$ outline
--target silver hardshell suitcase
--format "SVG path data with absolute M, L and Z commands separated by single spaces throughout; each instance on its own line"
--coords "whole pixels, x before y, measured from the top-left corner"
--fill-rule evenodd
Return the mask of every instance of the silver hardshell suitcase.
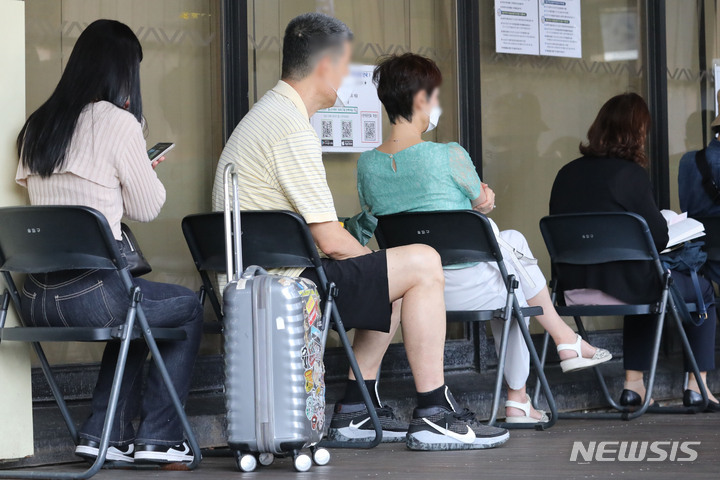
M 228 444 L 235 453 L 238 470 L 253 471 L 259 463 L 268 466 L 276 456 L 293 456 L 295 470 L 308 471 L 313 461 L 320 465 L 328 464 L 330 456 L 326 449 L 314 447 L 322 438 L 325 420 L 325 392 L 323 355 L 331 305 L 326 305 L 326 315 L 322 315 L 319 308 L 320 298 L 315 284 L 309 280 L 269 274 L 260 267 L 250 266 L 242 272 L 241 224 L 236 176 L 229 165 L 225 172 L 225 223 L 228 281 L 223 293 L 224 313 L 225 386 L 226 395 Z M 308 446 L 314 456 L 301 453 Z

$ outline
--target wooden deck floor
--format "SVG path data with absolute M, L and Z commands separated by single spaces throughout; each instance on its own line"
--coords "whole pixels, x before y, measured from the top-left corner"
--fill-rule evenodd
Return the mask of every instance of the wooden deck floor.
M 313 467 L 309 473 L 302 474 L 293 472 L 290 459 L 278 459 L 271 467 L 263 467 L 253 474 L 243 474 L 235 471 L 233 459 L 207 456 L 195 472 L 104 470 L 94 478 L 101 480 L 113 480 L 162 478 L 166 480 L 183 479 L 211 479 L 256 478 L 264 480 L 284 479 L 340 479 L 344 480 L 372 478 L 428 480 L 443 479 L 513 479 L 517 478 L 562 479 L 626 478 L 639 479 L 720 479 L 720 414 L 678 415 L 647 415 L 631 422 L 562 420 L 548 431 L 513 430 L 508 444 L 496 449 L 483 451 L 422 453 L 408 451 L 403 444 L 383 445 L 373 450 L 333 450 L 330 464 L 323 467 Z M 615 461 L 569 461 L 574 441 L 590 442 L 651 441 L 693 441 L 702 443 L 691 447 L 699 454 L 694 462 L 660 461 L 619 462 Z M 64 472 L 81 468 L 80 464 L 59 466 Z M 670 454 L 671 446 L 663 446 Z

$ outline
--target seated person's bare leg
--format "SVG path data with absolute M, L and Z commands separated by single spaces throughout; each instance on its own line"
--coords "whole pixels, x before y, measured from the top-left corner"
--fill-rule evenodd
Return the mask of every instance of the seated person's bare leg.
M 390 330 L 389 333 L 367 330 L 356 330 L 354 335 L 353 348 L 355 354 L 364 380 L 370 380 L 375 379 L 381 365 L 382 360 L 389 345 L 395 335 L 400 324 L 402 300 L 396 300 L 393 305 Z M 352 380 L 356 379 L 351 369 L 348 376 Z
M 387 250 L 389 292 L 391 301 L 402 299 L 402 308 L 398 309 L 394 304 L 390 333 L 360 330 L 355 334 L 354 351 L 362 372 L 365 379 L 374 379 L 386 350 L 399 324 L 402 328 L 405 348 L 414 377 L 417 391 L 424 392 L 433 390 L 445 384 L 443 371 L 445 332 L 444 278 L 439 256 L 432 248 L 422 245 L 412 245 Z
M 625 374 L 626 378 L 624 384 L 624 389 L 631 390 L 640 395 L 642 401 L 644 402 L 645 398 L 646 390 L 644 383 L 644 371 L 626 370 Z M 653 401 L 651 398 L 651 403 Z
M 690 373 L 688 376 L 688 384 L 687 388 L 697 393 L 701 393 L 700 388 L 694 374 Z M 707 394 L 710 401 L 714 402 L 718 402 L 717 398 L 711 392 L 708 387 L 706 378 L 707 376 L 707 372 L 700 372 L 701 379 L 706 389 Z
M 418 392 L 429 392 L 444 385 L 444 348 L 446 328 L 444 293 L 444 278 L 440 257 L 434 249 L 423 245 L 411 245 L 404 247 L 395 248 L 387 250 L 388 277 L 390 297 L 392 301 L 402 298 L 401 323 L 405 348 Z

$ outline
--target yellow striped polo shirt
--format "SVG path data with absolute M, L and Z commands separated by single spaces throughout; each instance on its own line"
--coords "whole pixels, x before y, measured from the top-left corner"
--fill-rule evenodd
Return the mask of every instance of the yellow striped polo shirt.
M 299 214 L 309 223 L 337 221 L 336 212 L 324 169 L 320 140 L 310 123 L 306 107 L 297 91 L 289 84 L 281 80 L 256 103 L 237 126 L 226 144 L 219 160 L 212 193 L 213 211 L 222 211 L 224 207 L 223 173 L 226 164 L 233 163 L 238 174 L 240 196 L 239 201 L 242 210 L 290 210 Z M 302 272 L 303 268 L 293 268 L 277 272 L 285 275 L 296 276 Z

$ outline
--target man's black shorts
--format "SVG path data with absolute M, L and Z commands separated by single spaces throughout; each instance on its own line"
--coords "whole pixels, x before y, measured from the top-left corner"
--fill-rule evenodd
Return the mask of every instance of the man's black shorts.
M 338 296 L 336 300 L 339 313 L 346 329 L 356 328 L 361 329 L 388 332 L 390 328 L 391 306 L 388 283 L 386 250 L 381 250 L 373 253 L 344 260 L 321 259 L 329 281 L 334 282 L 338 289 Z M 319 285 L 319 280 L 314 269 L 307 269 L 300 275 Z

